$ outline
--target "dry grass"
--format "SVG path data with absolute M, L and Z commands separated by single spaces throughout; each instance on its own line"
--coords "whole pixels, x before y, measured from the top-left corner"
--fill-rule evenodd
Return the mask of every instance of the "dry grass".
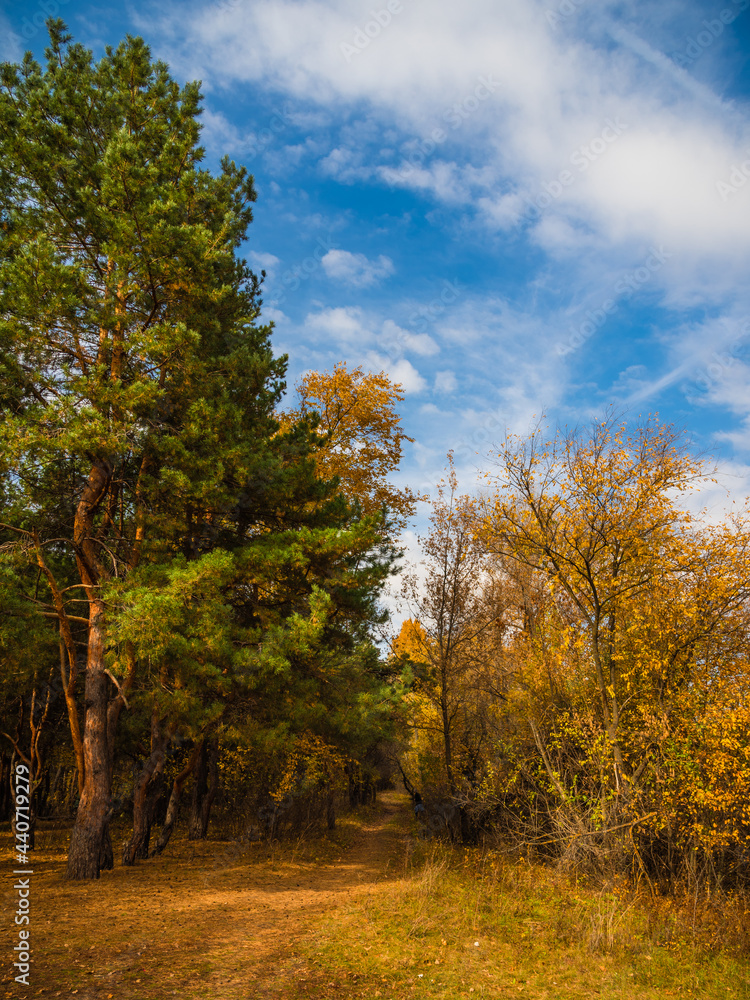
M 695 899 L 677 903 L 629 895 L 622 887 L 594 888 L 523 860 L 512 861 L 499 852 L 457 849 L 417 840 L 404 801 L 393 795 L 377 808 L 347 819 L 330 838 L 284 845 L 239 845 L 218 841 L 194 844 L 178 838 L 167 855 L 126 870 L 119 866 L 95 883 L 73 884 L 64 881 L 65 839 L 61 831 L 44 833 L 34 859 L 32 927 L 35 960 L 31 988 L 17 987 L 9 975 L 10 958 L 4 963 L 0 997 L 57 996 L 124 1000 L 278 998 L 436 998 L 477 997 L 591 998 L 750 998 L 750 963 L 717 947 L 721 933 L 732 948 L 742 947 L 741 934 L 729 941 L 727 928 L 740 916 L 737 900 L 719 908 Z M 3 913 L 13 913 L 12 880 L 3 878 Z M 11 953 L 12 917 L 5 917 L 6 957 Z M 9 857 L 9 835 L 4 834 L 4 857 Z

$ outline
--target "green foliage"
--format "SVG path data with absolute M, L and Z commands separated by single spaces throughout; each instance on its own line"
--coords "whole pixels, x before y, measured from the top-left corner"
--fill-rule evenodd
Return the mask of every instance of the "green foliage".
M 64 646 L 62 670 L 79 767 L 87 759 L 105 760 L 113 748 L 103 715 L 123 706 L 157 731 L 197 739 L 210 728 L 253 716 L 268 728 L 313 729 L 353 744 L 375 736 L 384 717 L 372 627 L 383 619 L 376 598 L 394 560 L 384 546 L 379 514 L 363 520 L 331 483 L 317 478 L 309 422 L 279 424 L 274 416 L 284 388 L 286 358 L 273 358 L 269 326 L 259 325 L 260 281 L 237 255 L 252 218 L 253 178 L 226 158 L 216 176 L 201 167 L 199 86 L 179 87 L 141 39 L 129 37 L 99 60 L 69 37 L 61 21 L 52 21 L 44 68 L 27 55 L 21 66 L 0 66 L 0 538 L 0 633 L 15 667 L 29 671 L 21 631 L 33 637 L 33 656 L 49 665 Z M 107 785 L 98 766 L 86 773 L 85 801 L 106 800 Z M 77 734 L 75 702 L 83 693 L 77 679 L 85 661 L 88 674 L 82 736 Z

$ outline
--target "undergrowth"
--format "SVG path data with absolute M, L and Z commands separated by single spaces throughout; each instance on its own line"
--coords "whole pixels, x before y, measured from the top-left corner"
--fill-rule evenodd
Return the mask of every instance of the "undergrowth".
M 740 900 L 655 899 L 649 892 L 615 883 L 600 887 L 523 858 L 511 859 L 498 850 L 468 849 L 410 839 L 405 844 L 402 876 L 322 926 L 304 953 L 313 964 L 352 983 L 351 997 L 402 998 L 423 994 L 434 998 L 530 996 L 541 998 L 613 998 L 700 997 L 710 1000 L 750 997 L 747 912 Z
M 165 855 L 127 869 L 118 866 L 95 883 L 69 883 L 64 879 L 67 832 L 51 824 L 41 831 L 33 885 L 35 961 L 34 992 L 43 995 L 149 1000 L 180 996 L 190 1000 L 219 996 L 224 1000 L 329 1000 L 381 1000 L 532 997 L 536 1000 L 651 1000 L 676 996 L 706 1000 L 750 1000 L 750 922 L 746 904 L 738 897 L 659 896 L 644 879 L 636 888 L 622 879 L 592 880 L 501 849 L 468 848 L 419 839 L 411 814 L 394 800 L 384 822 L 378 806 L 347 815 L 322 838 L 244 844 L 223 840 L 189 842 L 178 832 Z M 5 997 L 21 996 L 6 969 Z M 11 835 L 6 831 L 1 843 L 9 852 Z

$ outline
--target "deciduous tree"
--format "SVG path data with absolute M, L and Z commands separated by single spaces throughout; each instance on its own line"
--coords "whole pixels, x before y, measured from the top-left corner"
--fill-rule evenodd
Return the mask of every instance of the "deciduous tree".
M 722 716 L 733 741 L 746 705 L 748 686 L 748 606 L 750 570 L 750 533 L 747 520 L 740 516 L 717 527 L 705 527 L 680 502 L 690 488 L 708 476 L 705 465 L 690 454 L 672 429 L 648 423 L 632 433 L 608 420 L 594 426 L 590 435 L 564 434 L 545 442 L 538 431 L 527 441 L 509 440 L 499 455 L 500 473 L 491 477 L 493 490 L 485 501 L 477 531 L 487 550 L 523 567 L 543 584 L 547 597 L 525 629 L 516 690 L 517 725 L 530 724 L 543 779 L 536 788 L 554 804 L 548 818 L 578 844 L 596 845 L 592 831 L 627 830 L 637 824 L 653 858 L 664 838 L 673 862 L 689 849 L 712 850 L 710 839 L 701 835 L 706 815 L 696 805 L 710 801 L 705 792 L 705 762 L 721 743 L 715 727 Z M 724 791 L 727 821 L 736 837 L 748 835 L 750 827 L 740 828 L 738 807 Z M 723 757 L 722 769 L 733 766 L 739 787 L 746 788 L 747 770 L 740 753 Z M 695 767 L 691 772 L 684 747 L 693 747 Z M 689 793 L 692 772 L 697 786 Z
M 399 469 L 404 443 L 413 441 L 402 429 L 396 406 L 404 399 L 401 386 L 391 382 L 386 374 L 366 372 L 361 366 L 351 370 L 343 363 L 338 363 L 332 372 L 308 372 L 297 386 L 299 406 L 286 415 L 285 420 L 296 421 L 316 413 L 320 417 L 315 428 L 319 445 L 316 462 L 320 476 L 326 480 L 337 476 L 342 493 L 351 501 L 357 502 L 364 514 L 384 512 L 391 533 L 398 534 L 413 515 L 420 496 L 408 486 L 398 487 L 389 478 Z
M 487 554 L 476 538 L 473 502 L 457 493 L 457 478 L 451 464 L 446 482 L 440 485 L 431 516 L 431 529 L 422 544 L 426 567 L 424 579 L 415 577 L 405 586 L 413 618 L 404 623 L 393 652 L 407 656 L 416 666 L 417 682 L 413 693 L 407 701 L 411 724 L 418 734 L 418 754 L 424 762 L 440 763 L 439 772 L 421 765 L 421 776 L 460 804 L 461 836 L 468 834 L 468 816 L 466 808 L 478 787 L 490 724 L 488 709 L 495 699 L 491 693 L 500 690 L 502 667 L 496 655 L 507 625 L 496 581 L 492 580 Z

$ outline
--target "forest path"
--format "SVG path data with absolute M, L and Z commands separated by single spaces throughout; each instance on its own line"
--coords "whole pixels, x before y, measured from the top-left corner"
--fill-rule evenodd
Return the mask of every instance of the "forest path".
M 269 974 L 268 962 L 287 967 L 287 974 L 301 973 L 303 964 L 293 960 L 300 941 L 313 938 L 337 908 L 344 907 L 377 890 L 385 880 L 402 875 L 409 848 L 408 825 L 409 798 L 403 794 L 387 792 L 382 794 L 376 805 L 355 823 L 347 823 L 345 829 L 351 842 L 330 857 L 299 861 L 293 859 L 270 863 L 266 871 L 256 866 L 233 868 L 238 877 L 237 886 L 227 889 L 225 872 L 217 875 L 214 893 L 202 894 L 196 905 L 231 906 L 233 918 L 231 932 L 233 955 L 245 950 L 254 962 L 259 979 L 266 981 L 267 992 L 261 992 L 259 981 L 256 996 L 283 996 L 282 983 Z
M 232 866 L 231 872 L 218 872 L 213 891 L 204 892 L 194 902 L 197 911 L 208 905 L 214 909 L 231 908 L 231 922 L 225 928 L 227 954 L 239 974 L 216 982 L 217 996 L 279 997 L 296 996 L 301 985 L 308 980 L 313 995 L 320 995 L 320 983 L 314 969 L 298 955 L 300 943 L 311 944 L 328 920 L 336 919 L 335 910 L 349 906 L 381 888 L 384 881 L 403 874 L 410 841 L 408 834 L 410 800 L 404 793 L 383 792 L 375 806 L 340 824 L 345 844 L 331 852 L 335 842 L 320 846 L 327 856 L 296 861 L 294 857 L 267 861 L 265 866 Z M 243 992 L 247 987 L 248 966 L 252 966 L 253 992 Z M 227 887 L 227 877 L 233 882 L 236 874 L 237 883 Z
M 30 990 L 15 983 L 5 962 L 0 995 L 9 998 L 33 995 L 125 1000 L 161 1000 L 172 996 L 237 1000 L 331 995 L 324 977 L 311 958 L 318 935 L 348 907 L 403 876 L 413 842 L 409 798 L 403 793 L 385 792 L 373 806 L 341 819 L 334 834 L 324 840 L 280 845 L 174 841 L 162 857 L 105 873 L 94 883 L 65 882 L 65 851 L 61 847 L 35 852 L 32 892 L 32 937 L 34 953 Z M 4 891 L 3 908 L 8 913 L 12 899 Z

